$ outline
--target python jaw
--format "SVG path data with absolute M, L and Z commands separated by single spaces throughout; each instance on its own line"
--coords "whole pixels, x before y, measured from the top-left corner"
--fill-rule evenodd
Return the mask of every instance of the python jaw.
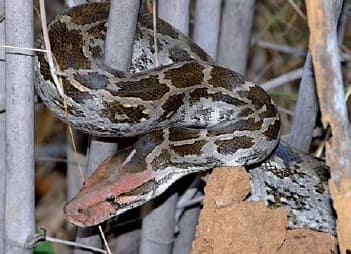
M 87 227 L 96 225 L 110 218 L 142 204 L 151 198 L 152 192 L 152 188 L 155 176 L 151 170 L 146 170 L 139 172 L 125 172 L 125 166 L 128 170 L 128 164 L 124 166 L 124 171 L 121 170 L 122 163 L 121 154 L 116 154 L 107 158 L 98 168 L 86 181 L 77 195 L 64 206 L 64 218 L 75 225 L 82 227 Z

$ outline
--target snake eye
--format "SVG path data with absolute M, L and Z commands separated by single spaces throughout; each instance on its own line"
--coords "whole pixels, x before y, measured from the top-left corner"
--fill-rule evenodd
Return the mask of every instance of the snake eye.
M 81 214 L 82 212 L 83 214 L 83 209 L 81 208 L 80 208 L 76 211 Z
M 108 202 L 113 202 L 115 199 L 115 195 L 111 194 L 113 195 L 108 196 L 105 200 Z

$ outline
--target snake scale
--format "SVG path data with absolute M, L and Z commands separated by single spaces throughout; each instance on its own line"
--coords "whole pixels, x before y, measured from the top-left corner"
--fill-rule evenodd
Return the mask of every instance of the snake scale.
M 308 155 L 295 150 L 279 140 L 280 122 L 278 112 L 269 95 L 262 89 L 238 73 L 216 65 L 206 53 L 189 39 L 162 20 L 158 20 L 157 40 L 161 67 L 155 68 L 153 57 L 154 50 L 153 43 L 152 18 L 147 14 L 139 14 L 130 73 L 123 73 L 103 65 L 105 35 L 109 4 L 95 3 L 71 8 L 58 15 L 49 25 L 49 34 L 53 55 L 59 70 L 67 100 L 67 114 L 63 105 L 63 100 L 53 82 L 45 53 L 36 56 L 37 91 L 45 104 L 62 120 L 82 131 L 96 136 L 115 137 L 138 136 L 138 141 L 133 145 L 107 158 L 85 182 L 79 193 L 65 207 L 65 218 L 75 224 L 82 227 L 95 225 L 142 204 L 163 193 L 170 185 L 183 176 L 221 166 L 245 166 L 250 174 L 252 191 L 249 200 L 264 200 L 267 206 L 273 207 L 282 206 L 288 211 L 289 226 L 293 228 L 306 227 L 335 234 L 334 214 L 331 207 L 327 181 L 329 177 L 328 168 L 320 161 Z

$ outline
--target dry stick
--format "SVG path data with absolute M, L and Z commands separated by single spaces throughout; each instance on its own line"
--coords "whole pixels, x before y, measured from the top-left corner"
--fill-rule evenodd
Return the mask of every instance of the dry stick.
M 303 151 L 307 152 L 309 148 L 312 138 L 313 130 L 315 125 L 315 121 L 318 113 L 318 105 L 315 86 L 315 82 L 313 72 L 311 56 L 309 52 L 305 61 L 302 78 L 300 83 L 298 99 L 297 101 L 294 120 L 293 121 L 289 138 L 289 144 Z M 338 33 L 338 42 L 341 46 L 343 35 L 344 29 L 346 25 L 345 14 L 347 10 L 346 6 L 341 18 L 343 22 L 339 22 Z M 322 142 L 318 152 L 323 148 L 325 143 Z M 347 93 L 344 99 L 347 100 Z
M 223 66 L 236 71 L 245 75 L 246 70 L 246 66 L 249 48 L 251 32 L 251 28 L 253 17 L 255 0 L 249 0 L 243 1 L 241 0 L 224 0 L 224 7 L 222 17 L 222 21 L 217 61 L 219 65 Z
M 265 82 L 261 84 L 261 87 L 266 90 L 270 90 L 278 87 L 287 83 L 298 79 L 301 78 L 301 77 L 303 73 L 303 68 L 298 68 L 294 70 L 283 74 L 282 75 Z
M 180 197 L 177 204 L 176 217 L 176 227 L 178 233 L 175 239 L 172 251 L 172 254 L 190 253 L 193 239 L 194 239 L 195 235 L 196 226 L 198 222 L 198 218 L 200 211 L 200 205 L 203 198 L 199 190 L 199 186 L 201 182 L 200 176 L 197 176 L 191 185 L 187 189 Z M 199 202 L 198 198 L 200 194 L 202 198 Z M 188 207 L 192 205 L 194 207 Z
M 0 49 L 0 144 L 5 144 L 5 103 L 6 105 L 5 98 L 5 49 Z M 0 177 L 0 194 L 0 225 L 5 225 L 5 204 L 6 195 L 5 182 L 6 168 L 6 163 L 5 145 L 0 145 Z M 5 253 L 5 237 L 4 233 L 5 228 L 0 226 L 0 253 Z M 0 22 L 0 44 L 5 44 L 5 24 L 4 19 Z M 5 11 L 4 0 L 0 0 L 0 12 L 2 15 Z
M 74 146 L 72 143 L 72 137 L 67 131 L 66 135 L 66 139 L 65 152 L 67 160 L 66 171 L 66 196 L 67 200 L 70 200 L 78 193 L 82 183 L 82 177 L 80 169 L 82 168 L 86 168 L 87 164 L 86 148 L 86 144 L 85 139 L 87 139 L 87 135 L 75 130 L 73 130 L 74 137 L 76 149 L 75 151 Z M 67 223 L 67 230 L 73 230 L 74 226 L 73 224 Z M 77 156 L 80 164 L 77 163 Z
M 296 105 L 296 108 L 293 120 L 288 142 L 293 146 L 300 149 L 301 151 L 308 152 L 309 147 L 311 142 L 316 119 L 318 113 L 319 107 L 317 99 L 314 76 L 313 72 L 312 61 L 310 52 L 306 55 L 305 65 L 304 63 L 303 73 L 299 88 L 299 93 Z M 341 17 L 340 16 L 341 21 L 338 28 L 338 42 L 341 46 L 343 35 L 344 29 L 346 25 L 345 14 L 347 10 L 346 6 Z M 325 142 L 321 142 L 321 147 L 324 147 Z M 347 100 L 347 94 L 344 99 Z
M 293 121 L 289 137 L 288 143 L 293 146 L 300 149 L 301 151 L 308 152 L 309 147 L 312 139 L 313 130 L 315 125 L 316 119 L 318 112 L 318 105 L 316 93 L 315 84 L 313 73 L 311 57 L 310 53 L 308 53 L 304 65 L 302 77 L 299 88 L 299 92 Z
M 280 52 L 297 56 L 305 56 L 306 54 L 305 50 L 289 46 L 283 45 L 281 45 L 265 41 L 261 40 L 259 40 L 258 42 L 257 40 L 257 45 L 263 48 L 265 48 Z
M 337 39 L 336 21 L 343 1 L 318 0 L 307 0 L 306 3 L 308 20 L 308 24 L 310 29 L 310 46 L 316 79 L 319 102 L 322 114 L 322 122 L 325 127 L 329 124 L 332 135 L 326 146 L 326 162 L 330 166 L 331 174 L 331 178 L 329 182 L 330 189 L 333 200 L 333 204 L 337 214 L 337 234 L 341 253 L 347 253 L 351 251 L 351 179 L 351 146 L 348 117 L 346 107 L 344 101 L 344 93 Z
M 296 4 L 294 1 L 295 0 L 288 0 L 288 2 L 294 9 L 303 20 L 306 20 L 306 17 L 300 9 Z
M 88 250 L 89 251 L 97 252 L 98 253 L 102 253 L 106 254 L 107 252 L 104 250 L 83 244 L 82 244 L 75 242 L 64 240 L 56 238 L 50 237 L 47 236 L 45 239 L 47 241 L 55 243 L 63 244 L 68 246 L 72 246 Z
M 34 232 L 34 161 L 34 97 L 33 74 L 33 55 L 23 51 L 8 49 L 6 51 L 6 122 L 6 193 L 5 234 L 6 244 L 4 253 L 19 254 L 32 253 L 32 250 L 23 248 L 27 237 Z M 33 5 L 32 1 L 15 0 L 5 0 L 6 26 L 6 44 L 21 47 L 33 47 Z
M 195 237 L 196 226 L 198 223 L 200 211 L 200 205 L 202 202 L 204 197 L 198 190 L 196 194 L 191 200 L 183 204 L 183 207 L 176 207 L 178 208 L 185 209 L 184 213 L 181 218 L 177 225 L 179 229 L 179 233 L 177 237 L 173 247 L 172 254 L 176 254 L 191 253 L 192 243 Z
M 220 26 L 221 4 L 222 0 L 196 0 L 195 16 L 194 33 L 193 38 L 195 43 L 197 44 L 203 49 L 215 60 L 217 56 L 217 50 L 219 31 Z
M 159 65 L 158 51 L 157 34 L 157 0 L 153 0 L 152 2 L 153 18 L 153 29 L 154 49 L 155 53 L 154 54 L 155 62 L 155 66 L 158 67 Z
M 47 23 L 45 9 L 45 5 L 43 0 L 39 0 L 40 6 L 40 17 L 44 42 L 45 43 L 45 47 L 47 51 L 48 64 L 49 64 L 51 76 L 52 76 L 54 83 L 58 91 L 62 98 L 66 98 L 65 97 L 62 84 L 58 78 L 56 74 L 56 70 L 52 53 L 50 43 L 48 31 L 47 27 Z

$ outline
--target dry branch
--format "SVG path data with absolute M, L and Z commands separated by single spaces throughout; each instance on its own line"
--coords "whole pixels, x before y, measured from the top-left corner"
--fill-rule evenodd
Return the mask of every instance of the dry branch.
M 310 47 L 316 79 L 318 96 L 322 114 L 322 121 L 325 127 L 329 125 L 332 135 L 326 146 L 326 151 L 327 163 L 330 167 L 331 171 L 330 189 L 337 215 L 337 231 L 340 249 L 342 253 L 346 253 L 351 250 L 351 218 L 350 214 L 351 204 L 351 144 L 348 118 L 344 98 L 344 91 L 337 38 L 336 21 L 342 5 L 342 1 L 338 0 L 306 0 L 308 19 L 308 23 L 310 30 Z
M 318 112 L 318 103 L 317 101 L 315 84 L 313 72 L 311 56 L 310 53 L 308 53 L 304 64 L 302 76 L 299 88 L 299 92 L 295 111 L 291 129 L 289 137 L 289 144 L 297 148 L 302 151 L 307 152 L 309 148 L 312 138 L 313 131 L 315 124 Z
M 298 68 L 296 69 L 291 71 L 283 74 L 277 77 L 272 79 L 265 82 L 260 85 L 263 89 L 268 90 L 270 90 L 278 87 L 287 83 L 298 79 L 301 78 L 301 77 L 303 73 L 303 68 Z

